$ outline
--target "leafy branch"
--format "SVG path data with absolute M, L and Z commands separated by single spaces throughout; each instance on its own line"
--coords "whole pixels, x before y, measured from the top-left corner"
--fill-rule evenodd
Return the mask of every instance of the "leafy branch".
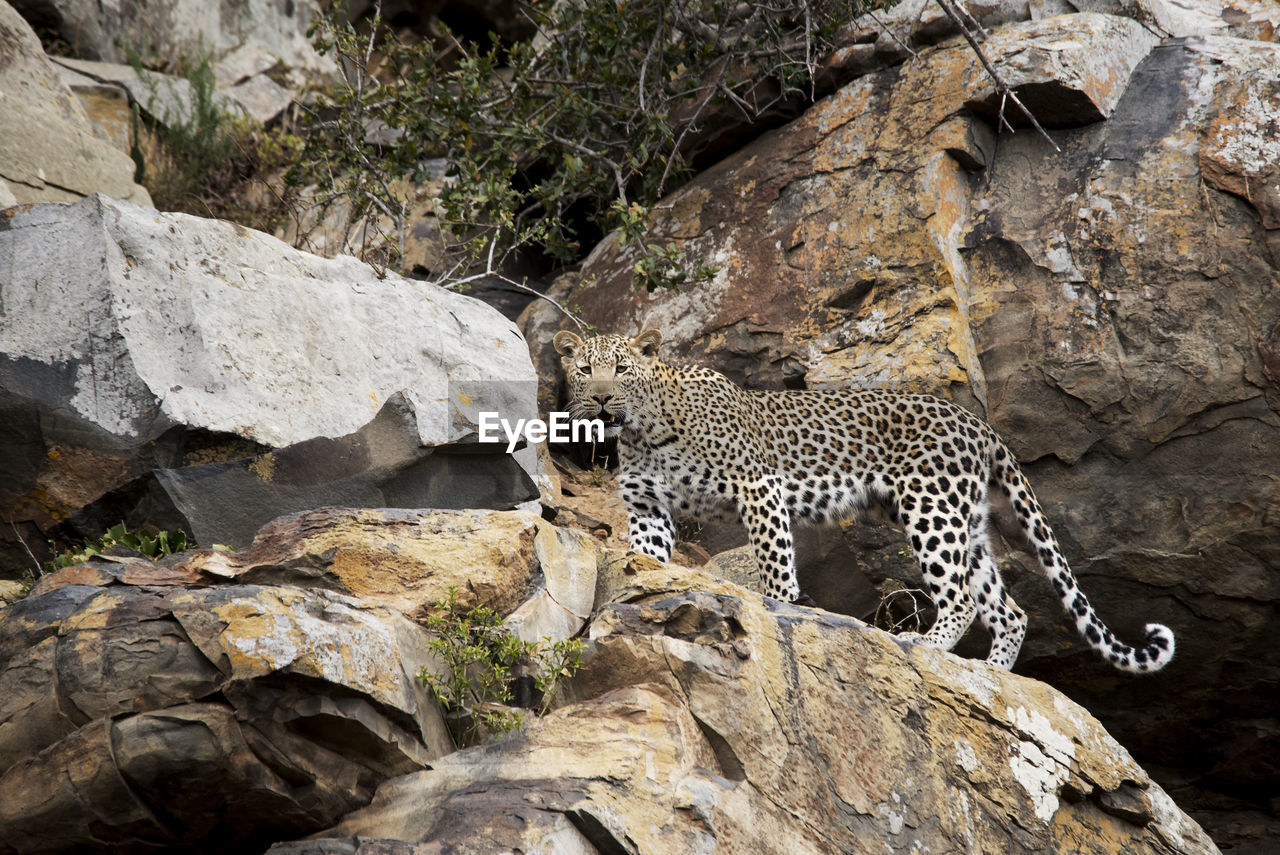
M 403 250 L 407 215 L 406 184 L 421 179 L 428 162 L 447 163 L 442 189 L 433 205 L 445 246 L 444 260 L 428 274 L 441 285 L 467 277 L 500 275 L 517 252 L 537 251 L 553 264 L 568 264 L 582 257 L 584 240 L 619 228 L 634 257 L 636 282 L 650 289 L 705 281 L 716 273 L 708 264 L 687 262 L 673 246 L 649 239 L 653 204 L 686 176 L 713 113 L 723 110 L 753 122 L 785 100 L 812 97 L 818 63 L 834 48 L 837 31 L 869 5 L 862 0 L 644 0 L 623 4 L 567 1 L 523 8 L 537 36 L 514 44 L 464 42 L 439 25 L 434 39 L 401 41 L 383 24 L 378 5 L 364 30 L 329 15 L 313 27 L 318 50 L 333 55 L 346 71 L 346 80 L 312 108 L 305 151 L 290 180 L 316 186 L 321 205 L 348 199 L 356 216 L 376 219 L 375 235 L 393 248 L 383 261 L 392 267 Z
M 542 639 L 537 642 L 525 642 L 513 634 L 494 610 L 484 605 L 466 607 L 458 602 L 458 589 L 452 586 L 426 619 L 427 628 L 437 634 L 428 647 L 442 662 L 439 672 L 424 668 L 417 678 L 430 689 L 443 710 L 457 748 L 475 744 L 487 736 L 501 735 L 521 726 L 527 709 L 516 707 L 513 688 L 516 670 L 525 670 L 531 678 L 535 696 L 530 707 L 538 716 L 548 712 L 561 679 L 572 676 L 580 667 L 583 642 L 575 639 Z

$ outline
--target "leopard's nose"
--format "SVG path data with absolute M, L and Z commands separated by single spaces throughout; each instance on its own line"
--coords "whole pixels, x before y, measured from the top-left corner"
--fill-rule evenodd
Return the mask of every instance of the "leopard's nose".
M 600 405 L 603 408 L 606 403 L 613 397 L 611 394 L 600 394 L 592 396 Z

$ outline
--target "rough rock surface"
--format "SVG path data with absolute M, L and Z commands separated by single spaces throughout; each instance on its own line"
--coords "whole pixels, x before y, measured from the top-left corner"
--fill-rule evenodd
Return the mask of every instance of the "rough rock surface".
M 163 846 L 192 846 L 199 852 L 261 847 L 276 839 L 324 827 L 370 799 L 381 780 L 421 768 L 452 748 L 442 718 L 430 694 L 413 678 L 431 660 L 426 633 L 395 611 L 330 592 L 255 585 L 193 586 L 192 574 L 139 559 L 113 565 L 114 574 L 86 565 L 44 579 L 33 595 L 0 611 L 0 853 L 85 851 L 144 852 Z
M 80 103 L 64 83 L 57 67 L 51 63 L 32 29 L 7 2 L 0 0 L 0 209 L 13 204 L 43 201 L 70 201 L 98 192 L 149 205 L 151 200 L 145 189 L 133 182 L 135 165 L 126 152 L 115 147 L 112 140 L 95 137 L 94 127 Z
M 583 670 L 568 686 L 567 705 L 500 742 L 456 753 L 382 786 L 372 804 L 312 840 L 273 846 L 272 853 L 369 853 L 395 851 L 620 853 L 933 851 L 1214 853 L 1214 845 L 1086 711 L 1043 684 L 951 656 L 902 644 L 849 618 L 779 604 L 686 569 L 618 556 L 627 569 L 614 588 L 603 585 Z
M 255 73 L 278 63 L 281 71 L 298 77 L 298 83 L 307 74 L 332 72 L 333 63 L 318 55 L 306 34 L 319 5 L 311 0 L 291 0 L 287 3 L 258 0 L 221 4 L 204 3 L 197 0 L 175 0 L 157 5 L 143 0 L 103 3 L 92 0 L 18 0 L 13 4 L 24 17 L 63 37 L 76 57 L 119 64 L 130 63 L 128 48 L 137 51 L 144 63 L 171 63 L 211 55 L 226 66 L 220 75 L 225 79 L 243 66 L 245 55 L 266 57 L 266 65 L 254 69 Z
M 722 268 L 711 284 L 679 293 L 644 294 L 631 289 L 631 259 L 607 238 L 583 268 L 599 285 L 572 294 L 586 321 L 605 331 L 659 327 L 671 341 L 667 355 L 713 366 L 750 386 L 765 387 L 859 384 L 946 394 L 987 417 L 1018 453 L 1090 598 L 1119 633 L 1132 637 L 1151 619 L 1178 632 L 1180 656 L 1152 681 L 1120 680 L 1081 649 L 1048 586 L 1032 572 L 1009 573 L 1014 595 L 1032 617 L 1019 671 L 1045 678 L 1094 711 L 1214 834 L 1237 844 L 1275 839 L 1280 756 L 1274 692 L 1280 664 L 1273 638 L 1280 603 L 1276 473 L 1280 466 L 1280 231 L 1274 227 L 1280 45 L 1220 36 L 1164 40 L 1108 82 L 1108 119 L 1053 131 L 1060 154 L 1031 131 L 999 135 L 971 109 L 986 96 L 969 87 L 981 81 L 967 46 L 949 41 L 900 67 L 860 77 L 795 121 L 709 170 L 668 199 L 656 224 L 659 238 Z M 1108 41 L 1085 43 L 1075 15 L 1017 26 L 1033 36 L 1018 57 L 1056 55 L 1049 45 L 1070 45 L 1079 68 L 1117 67 Z M 853 527 L 832 573 L 863 567 L 870 581 L 897 573 L 883 541 L 861 551 Z M 543 376 L 558 376 L 550 339 L 560 320 L 536 306 L 522 320 Z M 867 599 L 818 601 L 832 609 L 865 614 Z M 1124 25 L 1138 47 L 1150 37 Z
M 409 425 L 392 450 L 402 468 L 422 459 L 416 446 L 437 450 L 439 465 L 451 465 L 440 447 L 466 441 L 466 450 L 483 452 L 495 483 L 519 488 L 497 498 L 504 507 L 538 496 L 528 479 L 540 471 L 531 448 L 507 456 L 504 444 L 477 445 L 472 441 L 479 411 L 494 410 L 511 419 L 535 415 L 535 380 L 526 345 L 510 320 L 472 298 L 394 276 L 381 277 L 353 258 L 322 259 L 290 248 L 273 238 L 229 223 L 154 211 L 97 196 L 73 205 L 40 205 L 10 210 L 0 221 L 0 445 L 0 518 L 46 530 L 103 494 L 151 471 L 241 459 L 309 440 L 342 437 L 360 430 L 396 394 L 410 406 Z M 328 490 L 329 481 L 352 473 L 353 457 L 313 469 L 311 488 L 311 507 L 344 499 Z M 248 465 L 260 481 L 271 481 L 273 458 Z M 279 512 L 308 506 L 293 493 Z M 371 455 L 371 466 L 385 466 L 398 462 Z
M 196 550 L 156 562 L 120 552 L 43 577 L 27 598 L 0 609 L 0 853 L 143 852 L 170 845 L 195 853 L 256 850 L 276 840 L 275 853 L 380 853 L 413 851 L 607 853 L 930 851 L 1215 853 L 1207 837 L 1087 713 L 1048 686 L 950 655 L 908 646 L 851 618 L 780 604 L 695 570 L 597 546 L 590 534 L 557 528 L 526 512 L 326 509 L 276 520 L 242 553 Z M 528 639 L 584 633 L 589 640 L 582 670 L 557 693 L 557 711 L 496 742 L 449 754 L 441 717 L 414 676 L 433 662 L 424 632 L 403 615 L 420 616 L 450 586 L 507 614 L 507 623 Z
M 323 508 L 281 518 L 262 528 L 250 549 L 237 553 L 199 551 L 177 563 L 176 570 L 197 578 L 232 579 L 243 583 L 315 586 L 344 593 L 423 621 L 432 605 L 443 600 L 450 586 L 458 586 L 458 601 L 465 605 L 483 603 L 508 616 L 508 623 L 530 641 L 543 636 L 570 637 L 579 631 L 589 616 L 596 592 L 597 545 L 591 535 L 551 525 L 528 511 L 462 511 Z
M 260 528 L 282 514 L 310 510 L 322 505 L 419 508 L 510 508 L 540 495 L 531 477 L 498 445 L 458 444 L 433 447 L 421 444 L 414 407 L 398 392 L 385 403 L 375 418 L 352 434 L 335 438 L 319 437 L 234 460 L 157 469 L 111 491 L 80 510 L 58 528 L 60 536 L 73 542 L 93 538 L 121 521 L 132 531 L 150 526 L 164 531 L 183 531 L 201 544 L 221 544 L 237 548 L 248 546 Z

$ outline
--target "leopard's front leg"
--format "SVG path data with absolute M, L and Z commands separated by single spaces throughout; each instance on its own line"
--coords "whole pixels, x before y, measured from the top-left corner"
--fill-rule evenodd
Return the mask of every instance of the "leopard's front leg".
M 623 475 L 620 480 L 621 493 L 628 512 L 628 527 L 629 547 L 633 551 L 649 555 L 664 562 L 669 561 L 675 544 L 675 529 L 670 511 L 670 497 L 665 496 L 654 479 L 637 474 Z
M 756 485 L 741 487 L 738 499 L 739 513 L 747 532 L 766 596 L 786 602 L 794 602 L 801 596 L 796 571 L 790 513 L 783 500 L 780 484 L 765 480 Z

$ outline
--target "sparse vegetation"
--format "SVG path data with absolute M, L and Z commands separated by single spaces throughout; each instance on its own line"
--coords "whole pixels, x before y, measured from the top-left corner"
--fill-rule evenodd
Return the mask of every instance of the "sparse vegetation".
M 429 688 L 444 711 L 455 745 L 460 748 L 483 741 L 486 737 L 499 736 L 519 727 L 530 708 L 516 707 L 513 686 L 518 668 L 525 670 L 534 691 L 532 711 L 541 716 L 550 708 L 558 682 L 578 671 L 584 644 L 576 639 L 524 641 L 513 634 L 494 610 L 484 605 L 465 606 L 458 601 L 458 590 L 452 587 L 426 620 L 427 627 L 437 635 L 429 647 L 441 660 L 441 674 L 423 668 L 418 679 Z
M 175 61 L 172 69 L 187 85 L 181 88 L 143 67 L 137 53 L 130 52 L 130 63 L 150 92 L 145 112 L 159 121 L 147 123 L 139 106 L 134 105 L 135 160 L 139 166 L 137 180 L 145 186 L 158 209 L 223 218 L 270 232 L 285 218 L 296 203 L 296 191 L 278 181 L 263 180 L 273 173 L 280 173 L 299 156 L 303 141 L 283 128 L 268 130 L 257 121 L 237 113 L 217 91 L 211 54 Z M 257 183 L 261 192 L 252 204 L 244 198 L 249 185 Z
M 881 600 L 877 606 L 873 621 L 874 626 L 892 633 L 909 632 L 922 632 L 929 623 L 928 619 L 932 602 L 927 592 L 921 589 L 909 587 L 893 579 L 886 579 L 879 587 L 881 594 Z
M 181 531 L 165 531 L 141 529 L 129 531 L 123 522 L 108 529 L 101 537 L 85 541 L 83 546 L 63 551 L 44 564 L 43 572 L 48 573 L 84 562 L 95 556 L 100 555 L 113 546 L 124 546 L 154 560 L 196 547 L 196 543 Z
M 649 238 L 652 207 L 686 176 L 702 125 L 717 111 L 729 111 L 752 123 L 780 102 L 813 97 L 815 74 L 840 29 L 867 5 L 860 0 L 787 0 L 771 4 L 726 0 L 643 0 L 628 4 L 569 2 L 523 6 L 537 36 L 517 43 L 463 41 L 440 24 L 429 39 L 399 40 L 377 13 L 360 29 L 337 12 L 320 18 L 313 29 L 317 49 L 337 59 L 347 75 L 310 113 L 303 153 L 289 174 L 292 185 L 316 187 L 321 204 L 350 203 L 353 215 L 380 222 L 385 245 L 403 250 L 408 206 L 401 179 L 419 180 L 430 163 L 445 163 L 446 174 L 436 211 L 448 248 L 446 264 L 430 274 L 443 283 L 499 273 L 510 254 L 533 247 L 560 265 L 582 257 L 585 241 L 617 228 L 634 257 L 636 284 L 651 289 L 705 281 L 716 272 L 706 262 L 683 259 L 674 245 Z M 394 251 L 379 262 L 395 267 Z

